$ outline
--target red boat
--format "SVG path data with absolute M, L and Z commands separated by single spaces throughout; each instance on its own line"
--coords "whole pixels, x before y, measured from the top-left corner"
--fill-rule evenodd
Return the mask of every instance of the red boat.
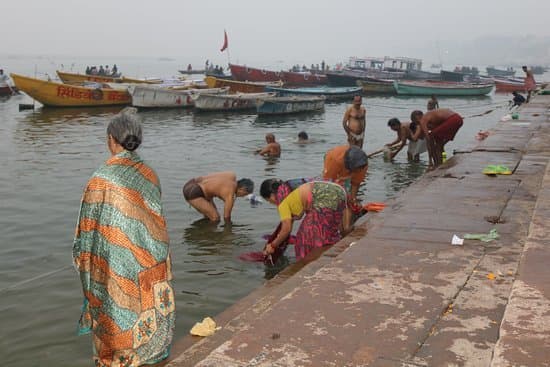
M 0 96 L 9 96 L 16 93 L 16 89 L 15 87 L 11 87 L 11 88 L 8 86 L 4 86 L 0 87 Z
M 270 82 L 282 80 L 285 86 L 308 86 L 326 84 L 327 80 L 326 75 L 314 74 L 307 72 L 278 72 L 244 66 L 240 65 L 230 64 L 231 73 L 234 79 L 240 81 L 265 82 Z
M 520 80 L 499 79 L 495 78 L 494 78 L 495 88 L 496 92 L 511 92 L 516 91 L 521 92 L 525 92 L 525 89 L 524 82 Z

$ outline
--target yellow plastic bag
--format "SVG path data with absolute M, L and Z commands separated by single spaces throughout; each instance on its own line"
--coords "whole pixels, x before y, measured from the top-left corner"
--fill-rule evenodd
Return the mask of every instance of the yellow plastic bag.
M 191 334 L 197 336 L 203 336 L 203 337 L 212 335 L 214 334 L 216 330 L 220 329 L 221 327 L 216 328 L 216 324 L 215 322 L 212 318 L 208 317 L 205 317 L 202 322 L 197 322 L 190 331 Z

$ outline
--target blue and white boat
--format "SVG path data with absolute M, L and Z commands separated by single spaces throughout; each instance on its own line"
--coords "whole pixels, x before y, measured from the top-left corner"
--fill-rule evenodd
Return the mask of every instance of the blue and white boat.
M 300 95 L 313 96 L 324 96 L 327 101 L 339 100 L 346 99 L 353 99 L 354 96 L 362 93 L 362 87 L 315 87 L 293 88 L 287 88 L 271 87 L 269 86 L 265 88 L 265 91 L 273 92 L 277 92 L 279 96 L 296 96 Z
M 303 96 L 286 96 L 266 98 L 257 101 L 256 107 L 258 115 L 273 115 L 290 114 L 304 112 L 324 110 L 325 96 Z

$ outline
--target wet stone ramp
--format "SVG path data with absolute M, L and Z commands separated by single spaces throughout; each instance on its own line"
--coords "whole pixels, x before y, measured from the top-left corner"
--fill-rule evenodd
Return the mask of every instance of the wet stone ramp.
M 550 259 L 548 233 L 550 213 L 550 121 L 549 116 L 550 96 L 538 96 L 520 111 L 520 120 L 499 122 L 488 138 L 473 149 L 456 155 L 439 169 L 427 174 L 391 201 L 383 212 L 373 215 L 351 235 L 309 264 L 297 264 L 294 269 L 268 283 L 216 318 L 222 329 L 213 336 L 201 340 L 186 338 L 184 351 L 175 354 L 170 366 L 530 366 L 548 366 L 550 345 L 550 271 L 546 269 Z M 466 239 L 463 246 L 451 246 L 452 234 L 487 233 L 494 227 L 501 237 L 491 243 Z M 481 174 L 487 164 L 505 164 L 514 171 L 513 175 L 492 177 Z

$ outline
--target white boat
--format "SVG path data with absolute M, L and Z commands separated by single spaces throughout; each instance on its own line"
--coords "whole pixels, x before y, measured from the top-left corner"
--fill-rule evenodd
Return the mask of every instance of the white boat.
M 135 85 L 127 87 L 132 98 L 132 105 L 141 108 L 181 108 L 194 106 L 194 101 L 193 96 L 204 93 L 215 95 L 216 94 L 225 94 L 229 92 L 229 87 L 222 88 L 200 89 L 184 89 L 162 88 L 145 85 Z
M 207 111 L 229 111 L 238 110 L 255 109 L 257 105 L 257 101 L 267 98 L 273 97 L 277 94 L 274 92 L 266 92 L 262 93 L 245 93 L 225 94 L 223 95 L 219 94 L 201 93 L 193 96 L 196 110 Z

